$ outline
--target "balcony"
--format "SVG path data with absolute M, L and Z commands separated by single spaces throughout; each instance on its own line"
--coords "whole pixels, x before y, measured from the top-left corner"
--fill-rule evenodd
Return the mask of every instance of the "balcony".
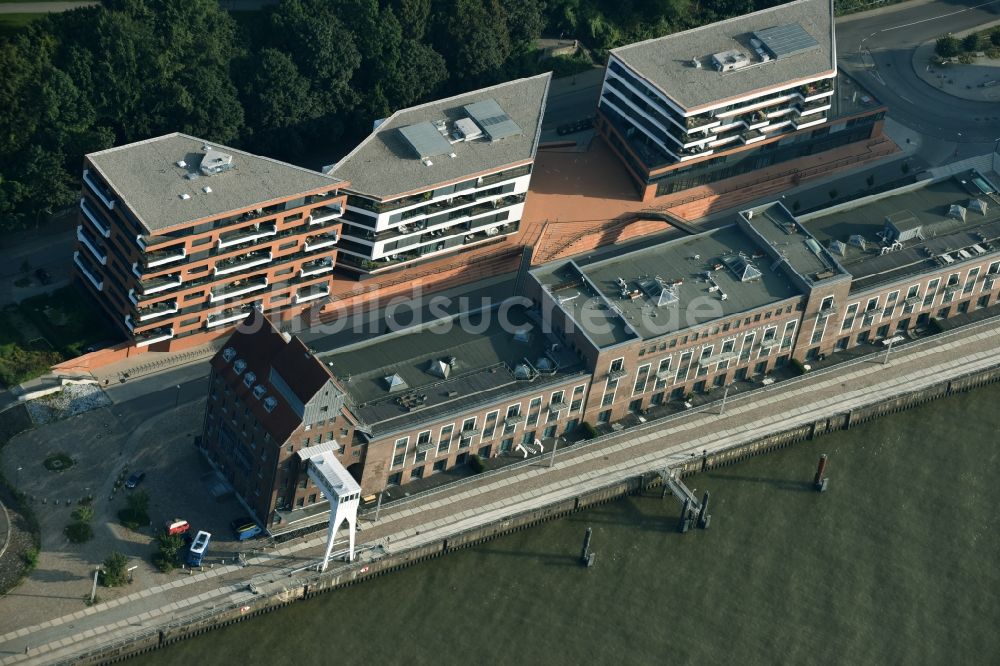
M 221 260 L 215 263 L 214 275 L 224 275 L 239 272 L 249 268 L 269 263 L 272 259 L 272 254 L 270 250 L 259 250 L 261 251 L 250 252 L 244 255 Z
M 304 247 L 305 252 L 311 251 L 332 246 L 337 243 L 338 237 L 336 233 L 324 233 L 316 235 L 307 236 L 305 240 Z
M 103 221 L 91 210 L 86 198 L 85 197 L 80 199 L 80 208 L 86 217 L 105 238 L 109 237 L 111 231 L 110 226 Z
M 693 116 L 684 118 L 685 125 L 687 130 L 696 130 L 702 128 L 707 128 L 706 126 L 713 124 L 719 124 L 721 121 L 717 118 L 713 116 Z
M 743 132 L 739 135 L 742 142 L 747 145 L 764 140 L 767 136 L 759 130 L 754 129 Z
M 559 401 L 554 401 L 549 404 L 549 411 L 560 411 L 568 408 L 569 406 L 565 400 L 557 400 Z
M 212 302 L 233 298 L 268 287 L 268 280 L 266 276 L 260 275 L 241 280 L 236 280 L 226 285 L 210 290 L 209 301 Z
M 220 234 L 217 243 L 217 248 L 221 249 L 234 246 L 243 243 L 252 243 L 262 238 L 273 236 L 277 234 L 277 225 L 275 221 L 270 223 L 258 224 L 230 232 Z
M 819 81 L 800 86 L 797 90 L 798 94 L 806 102 L 826 96 L 833 95 L 834 87 L 832 78 Z
M 163 276 L 156 277 L 140 281 L 140 293 L 141 297 L 147 297 L 157 293 L 169 290 L 179 286 L 183 283 L 180 273 L 176 273 Z
M 115 205 L 115 201 L 112 197 L 111 192 L 107 191 L 103 186 L 99 185 L 95 178 L 91 175 L 90 170 L 85 169 L 83 173 L 83 180 L 95 195 L 109 210 L 113 209 Z
M 618 369 L 612 369 L 607 373 L 607 377 L 611 380 L 619 379 L 628 375 L 628 371 L 624 368 L 620 368 Z
M 170 248 L 149 252 L 144 255 L 144 264 L 147 269 L 152 268 L 185 259 L 187 255 L 185 247 L 181 245 Z
M 333 270 L 333 261 L 330 256 L 303 263 L 299 275 L 301 278 L 322 274 Z
M 332 203 L 314 210 L 307 220 L 308 225 L 318 225 L 342 217 L 343 213 L 343 206 L 339 203 Z
M 103 266 L 107 264 L 107 255 L 106 251 L 103 252 L 97 248 L 97 241 L 87 229 L 82 225 L 78 225 L 77 230 L 77 240 L 86 247 L 97 261 Z
M 101 291 L 103 287 L 103 281 L 98 279 L 96 275 L 96 271 L 92 270 L 87 261 L 81 256 L 79 250 L 74 253 L 74 262 L 82 274 L 89 280 L 96 290 Z
M 179 309 L 175 299 L 170 301 L 164 301 L 137 308 L 138 321 L 142 322 L 157 318 L 169 314 L 177 313 Z
M 328 284 L 321 285 L 315 285 L 303 288 L 298 291 L 294 298 L 294 303 L 301 303 L 310 301 L 329 296 L 330 292 L 330 288 Z
M 210 314 L 207 318 L 205 326 L 211 328 L 238 321 L 246 318 L 250 315 L 254 308 L 254 304 L 246 304 L 246 305 L 229 308 L 223 310 L 217 313 Z
M 818 118 L 814 116 L 808 116 L 797 120 L 793 122 L 796 129 L 800 130 L 805 128 L 822 124 L 827 122 L 827 117 L 824 115 Z
M 134 339 L 136 347 L 142 347 L 170 339 L 174 337 L 174 332 L 172 327 L 161 327 L 156 329 L 137 334 Z

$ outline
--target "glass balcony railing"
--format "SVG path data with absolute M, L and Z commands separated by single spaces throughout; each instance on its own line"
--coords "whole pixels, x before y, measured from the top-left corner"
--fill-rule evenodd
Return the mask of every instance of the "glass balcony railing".
M 174 331 L 172 327 L 166 326 L 143 332 L 134 336 L 135 346 L 140 347 L 147 346 L 159 342 L 168 340 L 174 337 Z
M 228 284 L 215 288 L 210 291 L 209 298 L 210 302 L 214 302 L 233 298 L 268 287 L 268 280 L 266 275 L 260 275 L 240 280 L 236 280 Z
M 81 210 L 87 219 L 91 222 L 101 235 L 106 238 L 110 236 L 111 229 L 109 225 L 103 220 L 91 209 L 90 205 L 85 197 L 80 198 L 80 206 Z
M 168 301 L 162 301 L 142 307 L 136 309 L 138 320 L 141 322 L 146 321 L 166 315 L 175 313 L 179 310 L 176 299 Z
M 143 262 L 146 269 L 152 268 L 174 262 L 182 260 L 187 257 L 186 248 L 182 245 L 169 248 L 148 252 L 143 255 Z
M 307 277 L 322 274 L 333 270 L 333 262 L 331 257 L 324 257 L 316 260 L 303 263 L 299 272 L 300 277 Z
M 329 232 L 308 236 L 305 238 L 304 249 L 307 251 L 311 251 L 332 246 L 337 243 L 338 237 L 336 233 Z
M 277 222 L 271 222 L 269 223 L 257 224 L 229 232 L 225 232 L 220 235 L 217 241 L 218 249 L 227 248 L 244 243 L 251 243 L 260 239 L 270 237 L 277 234 Z
M 294 299 L 295 303 L 301 303 L 316 300 L 328 296 L 330 293 L 330 288 L 328 284 L 323 284 L 301 288 L 296 294 Z
M 225 275 L 245 270 L 252 267 L 269 263 L 272 259 L 272 254 L 270 250 L 262 250 L 260 251 L 250 252 L 244 255 L 228 258 L 216 262 L 214 271 L 215 275 Z
M 99 273 L 90 265 L 89 261 L 82 256 L 78 250 L 74 254 L 74 262 L 84 277 L 93 285 L 96 290 L 101 291 L 103 287 L 103 281 L 98 278 Z
M 179 273 L 175 273 L 142 280 L 139 282 L 140 288 L 139 290 L 142 296 L 147 297 L 153 294 L 162 292 L 179 286 L 184 283 Z
M 210 328 L 242 320 L 249 316 L 253 310 L 259 303 L 260 302 L 250 303 L 225 309 L 219 312 L 211 314 L 206 318 L 206 328 Z
M 100 247 L 95 237 L 82 225 L 78 225 L 77 230 L 77 238 L 80 243 L 87 248 L 95 260 L 96 260 L 102 265 L 107 265 L 107 253 L 106 248 Z
M 320 224 L 343 217 L 343 207 L 339 201 L 313 210 L 312 214 L 307 219 L 307 224 L 312 225 Z
M 113 193 L 99 182 L 96 177 L 91 174 L 90 170 L 84 170 L 83 175 L 84 182 L 95 195 L 109 210 L 114 208 L 115 202 Z

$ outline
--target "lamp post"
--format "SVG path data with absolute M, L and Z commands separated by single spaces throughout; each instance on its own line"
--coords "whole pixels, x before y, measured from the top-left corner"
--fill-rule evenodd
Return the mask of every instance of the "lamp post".
M 889 339 L 887 348 L 886 353 L 883 360 L 883 366 L 887 365 L 888 360 L 890 355 L 893 344 L 895 341 L 895 335 Z
M 15 488 L 19 489 L 19 479 L 20 473 L 23 468 L 19 465 L 16 469 L 15 482 Z
M 181 385 L 179 383 L 177 386 L 176 384 L 175 405 L 175 410 L 179 405 L 179 401 L 181 389 Z

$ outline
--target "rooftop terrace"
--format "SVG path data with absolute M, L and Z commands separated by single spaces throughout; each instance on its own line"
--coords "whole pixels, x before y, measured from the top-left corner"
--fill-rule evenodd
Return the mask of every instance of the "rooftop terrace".
M 955 266 L 1000 248 L 1000 200 L 996 186 L 978 172 L 970 171 L 955 176 L 906 188 L 898 194 L 877 198 L 854 207 L 827 213 L 821 211 L 801 218 L 804 224 L 818 240 L 832 250 L 846 270 L 853 276 L 852 291 L 859 291 L 930 270 L 936 266 Z M 985 213 L 977 211 L 977 200 L 985 204 Z
M 338 163 L 326 169 L 328 173 L 351 181 L 351 190 L 368 196 L 385 199 L 428 189 L 438 184 L 459 180 L 465 177 L 532 160 L 536 152 L 551 74 L 545 74 L 517 80 L 398 111 L 384 121 L 360 144 Z M 444 135 L 435 125 L 443 123 Z M 470 140 L 454 139 L 463 135 Z
M 338 378 L 354 403 L 353 411 L 378 434 L 400 430 L 452 412 L 468 410 L 485 401 L 522 393 L 532 386 L 550 383 L 583 371 L 581 360 L 562 345 L 553 351 L 552 346 L 558 339 L 541 331 L 536 319 L 520 305 L 468 316 L 468 326 L 461 319 L 443 320 L 426 328 L 387 336 L 339 350 L 322 358 Z
M 604 260 L 582 265 L 574 261 L 554 262 L 531 272 L 598 347 L 607 347 L 638 338 L 647 339 L 686 329 L 715 319 L 749 311 L 794 297 L 801 293 L 784 273 L 773 271 L 759 246 L 735 224 L 705 233 L 673 240 Z
M 325 188 L 333 189 L 342 183 L 338 178 L 217 144 L 210 144 L 200 139 L 179 133 L 175 133 L 94 153 L 87 156 L 96 169 L 151 234 L 174 226 Z M 205 163 L 205 159 L 214 160 L 212 165 Z
M 662 91 L 684 109 L 691 110 L 802 79 L 818 77 L 836 71 L 832 2 L 828 0 L 799 0 L 793 2 L 666 36 L 612 49 L 613 55 Z M 735 50 L 747 54 L 752 61 L 745 66 L 728 72 L 715 71 L 711 56 Z M 756 52 L 751 38 L 775 45 L 779 55 L 763 62 Z M 791 43 L 784 36 L 801 36 L 811 40 L 809 49 L 785 48 Z M 784 35 L 767 31 L 777 27 Z M 696 58 L 701 67 L 693 66 Z

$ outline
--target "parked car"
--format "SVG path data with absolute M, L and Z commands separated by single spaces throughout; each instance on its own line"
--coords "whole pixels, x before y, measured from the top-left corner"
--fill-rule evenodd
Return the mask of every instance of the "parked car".
M 177 535 L 186 534 L 190 529 L 190 524 L 186 520 L 175 518 L 173 521 L 166 521 L 165 528 L 168 535 Z
M 262 533 L 262 528 L 258 525 L 254 519 L 248 516 L 243 516 L 232 521 L 230 525 L 236 537 L 239 541 L 244 541 L 255 537 Z
M 51 274 L 44 268 L 38 268 L 35 272 L 35 276 L 41 284 L 46 285 L 50 284 L 52 280 Z
M 145 478 L 147 473 L 143 472 L 135 472 L 126 479 L 125 483 L 125 487 L 129 489 L 133 489 L 139 485 Z

